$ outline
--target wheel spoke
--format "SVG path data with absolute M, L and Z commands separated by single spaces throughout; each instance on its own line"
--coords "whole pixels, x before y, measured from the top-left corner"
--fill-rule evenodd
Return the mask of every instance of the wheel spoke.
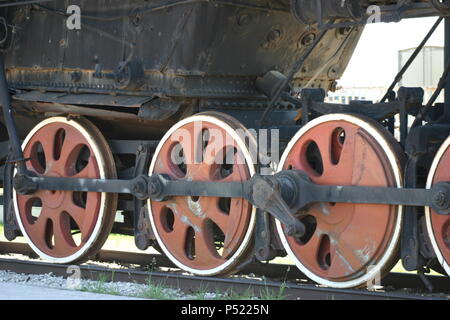
M 34 243 L 39 246 L 49 247 L 46 241 L 48 229 L 47 231 L 47 222 L 50 217 L 48 209 L 43 208 L 43 209 L 40 216 L 35 222 L 35 223 L 30 226 L 30 234 Z
M 331 240 L 331 264 L 329 272 L 332 275 L 348 274 L 357 272 L 368 262 L 367 258 L 363 256 L 362 252 L 358 254 L 358 250 L 362 251 L 358 245 L 359 244 L 353 243 L 354 244 L 347 242 L 344 237 L 339 237 Z
M 331 150 L 332 137 L 331 133 L 326 132 L 313 136 L 313 140 L 317 145 L 320 152 L 321 157 L 323 166 L 323 171 L 327 173 L 333 169 Z
M 184 239 L 186 238 L 186 234 L 188 227 L 189 229 L 189 223 L 188 225 L 187 221 L 183 221 L 182 217 L 176 216 L 175 217 L 173 228 L 173 231 L 169 232 L 167 232 L 171 234 L 171 238 L 173 238 L 174 239 L 174 243 L 177 247 L 178 245 L 178 241 L 175 241 L 175 239 Z
M 165 234 L 166 232 L 167 236 L 166 238 L 167 240 L 166 246 L 168 246 L 173 254 L 178 257 L 186 257 L 186 252 L 185 252 L 187 233 L 189 226 L 186 222 L 182 221 L 182 217 L 175 216 L 174 224 L 173 226 L 173 230 L 169 232 L 162 229 Z
M 221 230 L 225 235 L 227 235 L 229 224 L 229 219 L 230 221 L 229 215 L 226 214 L 220 209 L 219 204 L 219 198 L 215 198 L 215 204 L 214 206 L 210 206 L 206 212 L 207 217 L 211 219 Z
M 191 130 L 189 131 L 182 131 L 182 135 L 177 140 L 181 146 L 183 150 L 185 160 L 187 165 L 189 165 L 201 163 L 201 152 L 198 148 L 202 147 L 201 141 L 199 141 L 199 137 L 200 132 L 195 132 Z M 200 153 L 195 153 L 199 151 Z
M 89 231 L 87 228 L 89 228 L 89 225 L 86 225 L 85 222 L 86 209 L 79 206 L 75 204 L 72 197 L 65 203 L 65 211 L 75 222 L 80 229 L 81 235 L 82 233 L 83 238 L 88 235 Z
M 41 143 L 46 162 L 46 170 L 47 172 L 52 169 L 53 164 L 54 166 L 55 161 L 53 152 L 54 144 L 54 138 L 53 136 L 49 136 L 49 137 L 45 139 L 41 139 L 39 142 Z
M 84 179 L 88 179 L 94 177 L 96 174 L 96 169 L 98 166 L 94 157 L 91 155 L 89 158 L 88 163 L 82 170 L 70 177 L 73 177 L 71 178 Z
M 62 212 L 55 212 L 55 213 L 52 217 L 53 224 L 54 240 L 55 242 L 53 251 L 54 250 L 57 252 L 70 252 L 74 250 L 77 246 L 74 241 L 71 235 L 71 231 L 70 220 L 67 216 L 63 215 Z
M 227 146 L 226 143 L 226 138 L 219 134 L 214 134 L 210 139 L 203 153 L 204 157 L 202 161 L 208 165 L 217 165 L 223 164 Z
M 307 263 L 309 264 L 313 264 L 313 267 L 318 268 L 319 268 L 319 265 L 317 259 L 321 237 L 322 235 L 317 232 L 316 231 L 309 241 L 303 244 L 301 244 L 296 240 L 292 241 L 293 246 L 300 252 L 301 252 L 302 256 Z
M 77 151 L 81 150 L 84 144 L 78 138 L 77 140 L 74 136 L 71 140 L 71 135 L 66 138 L 62 146 L 60 158 L 56 161 L 55 166 L 55 171 L 59 172 L 64 175 L 72 176 L 76 171 L 75 166 L 78 154 Z
M 171 160 L 171 153 L 170 148 L 171 146 L 172 145 L 168 144 L 163 146 L 162 150 L 159 152 L 164 153 L 165 157 L 160 159 L 161 160 L 157 162 L 157 170 L 162 174 L 167 174 L 172 177 L 177 176 L 173 173 L 173 169 L 171 166 L 172 161 Z
M 223 260 L 218 253 L 215 247 L 214 240 L 211 232 L 207 225 L 203 222 L 201 232 L 199 231 L 195 232 L 195 260 L 200 264 L 206 265 L 223 263 Z
M 61 150 L 60 159 L 66 161 L 72 157 L 70 156 L 74 153 L 75 149 L 76 149 L 83 145 L 86 145 L 85 139 L 84 139 L 78 135 L 78 133 L 71 129 L 70 130 L 66 130 L 66 136 L 62 145 Z
M 355 160 L 355 152 L 365 152 L 358 147 L 365 147 L 366 142 L 361 140 L 358 132 L 360 132 L 354 128 L 350 127 L 345 129 L 345 140 L 342 147 L 340 158 L 336 166 L 338 171 L 341 170 L 348 170 L 348 168 L 353 168 Z

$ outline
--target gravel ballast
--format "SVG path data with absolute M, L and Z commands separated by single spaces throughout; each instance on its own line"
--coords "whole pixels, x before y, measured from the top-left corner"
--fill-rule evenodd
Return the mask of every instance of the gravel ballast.
M 21 274 L 8 271 L 0 271 L 0 283 L 10 283 L 56 289 L 71 290 L 130 297 L 152 299 L 177 299 L 192 300 L 199 299 L 203 300 L 218 299 L 226 299 L 228 295 L 217 293 L 203 292 L 196 294 L 185 294 L 179 289 L 166 288 L 158 285 L 148 284 L 142 284 L 123 282 L 110 282 L 89 280 L 74 278 L 64 278 L 50 274 Z

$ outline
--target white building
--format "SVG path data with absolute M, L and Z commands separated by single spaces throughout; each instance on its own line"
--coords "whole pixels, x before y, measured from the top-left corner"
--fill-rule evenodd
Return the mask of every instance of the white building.
M 335 92 L 330 92 L 325 101 L 332 103 L 337 103 L 348 104 L 350 101 L 357 100 L 373 101 L 374 102 L 380 100 L 386 92 L 386 88 L 380 87 L 341 87 Z
M 444 69 L 444 48 L 437 46 L 427 46 L 420 52 L 412 64 L 407 70 L 399 84 L 400 86 L 411 87 L 421 87 L 425 90 L 424 101 L 428 101 L 436 88 Z M 414 52 L 415 48 L 409 48 L 411 49 L 400 50 L 398 55 L 399 59 L 399 70 L 402 68 Z M 444 102 L 444 96 L 442 92 L 436 102 Z
M 408 69 L 399 83 L 394 90 L 397 91 L 401 86 L 410 87 L 421 87 L 425 90 L 424 97 L 424 104 L 427 102 L 435 90 L 444 69 L 444 48 L 437 46 L 425 46 Z M 336 92 L 330 92 L 326 100 L 327 102 L 348 104 L 351 100 L 363 100 L 377 102 L 386 94 L 387 86 L 391 83 L 386 83 L 386 87 L 369 87 L 347 86 L 339 87 Z M 413 53 L 416 48 L 411 48 L 398 51 L 398 71 L 402 68 Z M 435 102 L 444 102 L 443 92 Z

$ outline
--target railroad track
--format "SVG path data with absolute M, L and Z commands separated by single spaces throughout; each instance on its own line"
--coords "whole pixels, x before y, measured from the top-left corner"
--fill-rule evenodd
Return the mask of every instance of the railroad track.
M 85 264 L 80 266 L 81 278 L 95 280 L 101 278 L 105 281 L 147 283 L 150 277 L 152 282 L 173 288 L 178 288 L 187 293 L 193 292 L 197 289 L 213 288 L 217 291 L 252 292 L 256 295 L 262 292 L 270 292 L 275 295 L 279 293 L 282 286 L 284 287 L 283 295 L 285 299 L 328 299 L 391 300 L 450 300 L 450 278 L 441 276 L 425 276 L 428 281 L 433 287 L 433 293 L 427 293 L 423 281 L 416 274 L 392 273 L 383 279 L 380 290 L 372 291 L 360 289 L 337 289 L 320 287 L 307 281 L 304 275 L 294 266 L 275 264 L 252 263 L 245 267 L 236 275 L 226 278 L 218 278 L 194 276 L 181 273 L 167 258 L 161 255 L 103 250 L 93 260 L 100 262 L 113 262 L 128 265 L 128 269 L 106 267 L 101 265 Z M 68 277 L 67 265 L 54 264 L 33 260 L 23 260 L 8 258 L 0 258 L 0 270 L 8 270 L 19 273 L 32 274 L 39 274 L 52 273 L 57 276 Z M 29 246 L 23 243 L 0 242 L 0 254 L 19 254 L 33 257 L 35 255 Z M 161 268 L 169 268 L 162 272 Z

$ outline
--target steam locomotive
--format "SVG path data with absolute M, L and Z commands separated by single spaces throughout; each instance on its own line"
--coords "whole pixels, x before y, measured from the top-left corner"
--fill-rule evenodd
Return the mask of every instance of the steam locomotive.
M 0 127 L 5 236 L 11 241 L 22 235 L 41 258 L 57 263 L 82 263 L 98 252 L 111 232 L 134 236 L 137 249 L 156 248 L 182 270 L 198 275 L 210 276 L 231 274 L 253 260 L 268 261 L 287 254 L 305 275 L 319 284 L 339 288 L 361 287 L 376 276 L 387 274 L 401 258 L 405 270 L 426 272 L 431 269 L 450 275 L 450 83 L 445 82 L 450 68 L 450 3 L 437 0 L 323 0 L 81 0 L 27 1 L 0 1 L 0 102 L 3 110 Z M 335 91 L 367 22 L 395 22 L 408 18 L 436 16 L 438 20 L 380 101 L 353 101 L 349 104 L 325 103 L 326 93 Z M 397 82 L 440 22 L 446 24 L 446 65 L 436 92 L 429 101 L 424 101 L 424 89 L 403 87 L 394 92 Z M 436 103 L 436 97 L 445 89 L 445 103 Z M 124 221 L 115 221 L 119 211 Z

